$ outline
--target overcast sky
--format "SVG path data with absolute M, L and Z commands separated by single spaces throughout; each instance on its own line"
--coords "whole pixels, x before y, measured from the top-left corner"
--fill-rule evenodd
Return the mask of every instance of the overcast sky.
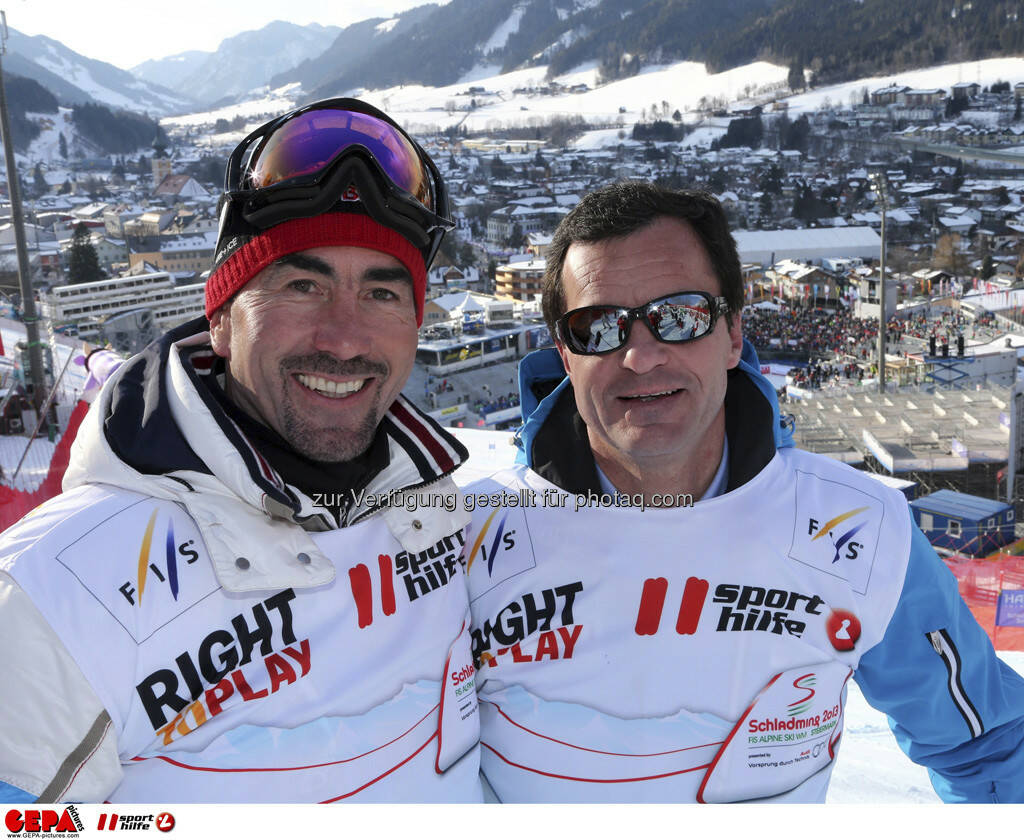
M 126 69 L 152 58 L 161 58 L 189 50 L 213 51 L 223 39 L 244 31 L 259 29 L 273 20 L 281 19 L 301 25 L 312 23 L 343 26 L 372 17 L 383 17 L 423 4 L 425 0 L 251 0 L 74 0 L 0 0 L 0 8 L 6 12 L 8 27 L 28 35 L 47 35 L 88 58 L 98 59 Z

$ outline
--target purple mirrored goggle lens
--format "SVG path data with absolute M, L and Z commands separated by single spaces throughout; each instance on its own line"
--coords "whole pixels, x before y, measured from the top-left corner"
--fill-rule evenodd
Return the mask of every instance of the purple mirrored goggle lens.
M 697 293 L 683 293 L 656 300 L 635 309 L 611 306 L 590 306 L 571 311 L 561 318 L 563 339 L 571 351 L 580 354 L 600 354 L 618 349 L 627 343 L 633 320 L 643 320 L 654 336 L 662 342 L 679 343 L 699 338 L 711 330 L 716 315 L 711 298 Z
M 371 115 L 340 109 L 316 109 L 299 114 L 279 127 L 261 142 L 248 161 L 245 187 L 252 189 L 268 187 L 296 178 L 307 178 L 323 171 L 347 149 L 353 146 L 363 146 L 394 184 L 412 195 L 428 210 L 436 212 L 430 175 L 412 143 L 396 127 Z

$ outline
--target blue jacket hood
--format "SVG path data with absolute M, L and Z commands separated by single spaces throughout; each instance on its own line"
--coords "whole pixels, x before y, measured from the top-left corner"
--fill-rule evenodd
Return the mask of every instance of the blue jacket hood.
M 534 351 L 523 358 L 519 366 L 519 380 L 522 415 L 525 421 L 516 436 L 517 453 L 516 462 L 532 466 L 529 460 L 533 441 L 557 401 L 570 384 L 560 357 L 556 349 L 552 347 Z M 773 435 L 776 449 L 794 446 L 791 424 L 783 424 L 775 388 L 762 374 L 756 351 L 751 343 L 744 337 L 741 356 L 737 369 L 749 378 L 771 407 Z M 554 389 L 540 399 L 537 395 L 536 386 L 540 383 L 555 381 L 560 380 Z

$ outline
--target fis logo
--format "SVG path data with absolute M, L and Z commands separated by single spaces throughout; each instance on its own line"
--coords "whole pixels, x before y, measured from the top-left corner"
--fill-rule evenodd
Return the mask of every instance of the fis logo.
M 488 576 L 491 577 L 495 560 L 500 546 L 504 551 L 515 547 L 515 530 L 511 529 L 505 533 L 505 527 L 508 516 L 507 510 L 499 521 L 489 545 L 489 550 L 485 542 L 494 519 L 502 509 L 498 508 L 490 514 L 475 541 L 469 554 L 467 569 L 467 574 L 478 556 L 478 552 L 487 565 Z
M 160 582 L 168 584 L 174 601 L 178 601 L 179 591 L 179 555 L 187 566 L 199 560 L 199 553 L 192 548 L 195 540 L 188 540 L 177 547 L 174 533 L 173 520 L 169 519 L 167 523 L 164 544 L 164 554 L 165 564 L 163 570 L 151 555 L 153 547 L 153 539 L 157 518 L 158 510 L 154 510 L 147 523 L 139 549 L 137 577 L 135 581 L 127 581 L 119 587 L 119 591 L 132 606 L 141 605 L 143 595 L 151 572 Z
M 848 511 L 837 516 L 822 525 L 815 519 L 810 519 L 808 525 L 808 535 L 812 535 L 812 542 L 816 541 L 826 535 L 831 540 L 835 553 L 831 563 L 836 564 L 840 559 L 841 550 L 846 546 L 846 551 L 843 557 L 850 560 L 856 559 L 864 547 L 862 543 L 852 541 L 853 537 L 865 526 L 866 520 L 861 522 L 846 530 L 840 529 L 839 526 L 848 520 L 870 509 L 865 506 Z M 835 536 L 838 530 L 844 530 L 839 536 Z
M 165 583 L 171 588 L 171 596 L 177 601 L 179 588 L 178 577 L 178 554 L 182 557 L 187 566 L 199 559 L 199 552 L 192 548 L 195 540 L 188 540 L 176 547 L 174 537 L 174 519 L 167 519 L 167 531 L 164 537 L 164 551 L 165 565 L 163 571 L 151 555 L 153 544 L 153 535 L 156 528 L 158 511 L 154 510 L 152 515 L 146 525 L 138 551 L 138 572 L 133 586 L 131 581 L 126 581 L 117 589 L 132 606 L 142 603 L 142 595 L 151 572 L 161 583 Z
M 789 703 L 787 707 L 787 713 L 789 717 L 796 717 L 806 713 L 811 707 L 811 701 L 816 693 L 813 687 L 816 683 L 816 676 L 813 672 L 801 676 L 795 679 L 792 684 L 796 688 L 806 692 L 804 695 Z

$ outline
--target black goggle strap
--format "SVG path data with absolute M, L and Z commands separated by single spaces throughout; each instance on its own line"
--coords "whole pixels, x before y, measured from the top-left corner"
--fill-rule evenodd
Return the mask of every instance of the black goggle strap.
M 225 174 L 225 192 L 230 193 L 246 192 L 243 182 L 253 156 L 259 154 L 264 143 L 269 140 L 278 129 L 294 118 L 312 110 L 349 110 L 379 119 L 389 125 L 406 139 L 415 151 L 420 164 L 428 175 L 436 209 L 424 208 L 444 219 L 440 212 L 449 213 L 449 198 L 445 183 L 436 165 L 417 142 L 387 115 L 375 108 L 357 100 L 341 98 L 324 101 L 313 106 L 297 109 L 257 128 L 248 135 L 237 145 L 229 159 Z M 398 190 L 406 194 L 411 201 L 419 201 L 392 182 L 381 165 L 374 160 L 386 180 Z M 357 143 L 349 147 L 352 151 L 362 150 L 372 160 L 373 154 Z M 262 189 L 275 189 L 275 184 Z
M 451 222 L 430 212 L 405 192 L 396 187 L 376 166 L 370 167 L 362 155 L 352 155 L 343 160 L 324 181 L 314 185 L 298 185 L 224 194 L 222 198 L 218 238 L 219 243 L 231 235 L 251 236 L 285 221 L 316 216 L 326 212 L 362 212 L 405 237 L 423 254 L 425 264 L 429 266 L 439 248 L 443 234 L 454 226 Z M 353 186 L 359 199 L 345 200 L 343 196 Z
M 379 118 L 393 127 L 410 141 L 430 178 L 435 207 L 442 213 L 449 214 L 449 196 L 443 179 L 435 164 L 416 142 L 384 113 L 360 101 L 342 98 L 329 100 L 290 112 L 252 131 L 231 153 L 225 173 L 225 190 L 219 210 L 218 242 L 228 235 L 253 235 L 274 225 L 295 218 L 311 217 L 332 209 L 356 211 L 357 203 L 341 200 L 350 186 L 355 186 L 360 202 L 371 217 L 403 235 L 420 249 L 428 267 L 438 251 L 444 232 L 456 227 L 448 217 L 428 208 L 394 182 L 370 152 L 356 143 L 325 168 L 326 178 L 316 173 L 307 184 L 274 185 L 254 190 L 243 189 L 242 184 L 252 156 L 277 129 L 303 112 L 317 108 L 349 110 Z

